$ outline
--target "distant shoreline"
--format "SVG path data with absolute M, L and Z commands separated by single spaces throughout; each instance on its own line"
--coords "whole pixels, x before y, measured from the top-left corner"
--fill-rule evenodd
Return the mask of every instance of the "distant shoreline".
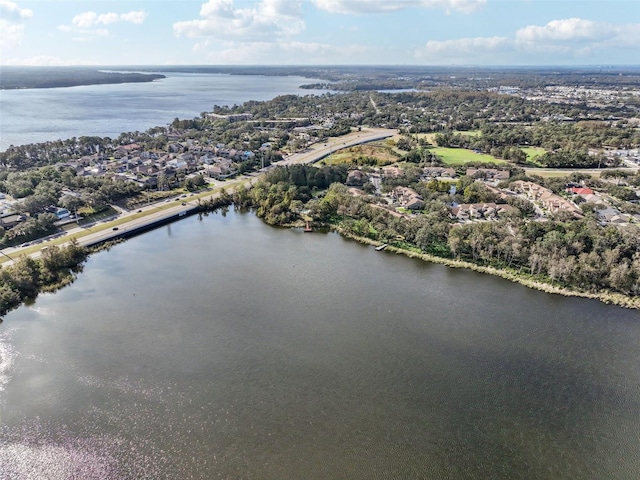
M 52 88 L 60 88 L 80 86 L 151 82 L 157 80 L 166 78 L 166 76 L 157 73 L 121 72 L 109 72 L 92 68 L 71 67 L 67 68 L 35 68 L 19 67 L 9 68 L 5 67 L 1 69 L 0 82 L 0 90 L 18 90 Z

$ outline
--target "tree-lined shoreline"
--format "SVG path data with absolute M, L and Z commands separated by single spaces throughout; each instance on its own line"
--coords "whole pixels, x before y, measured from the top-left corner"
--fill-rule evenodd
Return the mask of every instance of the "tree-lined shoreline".
M 167 76 L 156 73 L 144 73 L 129 71 L 111 71 L 85 67 L 5 67 L 0 67 L 0 90 L 29 89 L 55 88 L 81 86 L 149 82 L 165 78 Z
M 387 250 L 456 268 L 464 268 L 501 277 L 535 289 L 551 293 L 595 299 L 629 308 L 640 308 L 640 253 L 634 233 L 598 225 L 593 215 L 577 220 L 560 217 L 539 223 L 513 217 L 497 221 L 460 224 L 452 223 L 448 210 L 441 208 L 434 199 L 429 210 L 414 217 L 398 216 L 375 204 L 377 197 L 359 194 L 354 196 L 345 186 L 346 172 L 345 166 L 323 167 L 296 165 L 275 168 L 249 189 L 239 188 L 233 194 L 234 206 L 242 208 L 252 208 L 267 224 L 284 226 L 311 221 L 317 226 L 324 225 L 350 238 L 373 245 L 387 244 Z

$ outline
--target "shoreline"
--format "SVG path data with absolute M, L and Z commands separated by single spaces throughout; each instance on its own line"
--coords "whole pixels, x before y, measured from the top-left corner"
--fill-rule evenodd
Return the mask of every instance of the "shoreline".
M 388 245 L 384 250 L 407 256 L 411 258 L 417 258 L 423 261 L 440 264 L 452 268 L 460 268 L 500 277 L 504 279 L 544 293 L 556 294 L 568 297 L 576 297 L 597 300 L 605 304 L 614 305 L 625 308 L 640 310 L 640 297 L 632 297 L 618 293 L 606 291 L 600 292 L 587 292 L 558 286 L 524 277 L 513 271 L 500 269 L 495 267 L 478 265 L 462 260 L 450 259 L 439 257 L 424 253 L 419 253 Z M 360 243 L 374 246 L 378 246 L 383 243 L 363 237 L 359 237 L 345 232 L 339 227 L 333 225 L 328 227 L 342 236 L 356 241 Z
M 150 72 L 146 73 L 134 72 L 107 71 L 96 68 L 82 67 L 40 67 L 9 67 L 2 67 L 2 77 L 0 81 L 0 90 L 30 90 L 101 85 L 113 85 L 131 83 L 147 83 L 167 78 L 166 75 Z

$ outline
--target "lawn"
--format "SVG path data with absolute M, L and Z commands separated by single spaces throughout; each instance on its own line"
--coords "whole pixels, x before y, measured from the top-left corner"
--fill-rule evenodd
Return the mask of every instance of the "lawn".
M 507 162 L 487 154 L 476 153 L 468 149 L 440 147 L 432 147 L 430 151 L 440 157 L 445 165 L 459 165 L 471 162 L 506 164 Z
M 535 159 L 540 156 L 547 152 L 546 151 L 546 150 L 540 147 L 521 147 L 520 149 L 526 153 L 527 157 L 527 161 L 530 162 L 535 163 Z
M 82 218 L 78 221 L 78 225 L 82 226 L 90 223 L 94 223 L 111 217 L 117 216 L 118 214 L 117 210 L 110 206 L 108 206 L 96 212 L 92 209 L 84 208 L 77 211 L 82 214 Z

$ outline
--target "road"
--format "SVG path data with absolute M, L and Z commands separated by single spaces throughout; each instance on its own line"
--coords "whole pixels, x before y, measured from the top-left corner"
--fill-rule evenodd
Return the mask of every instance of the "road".
M 624 166 L 626 167 L 606 168 L 599 169 L 597 168 L 591 168 L 587 169 L 577 168 L 572 169 L 570 168 L 541 168 L 525 167 L 525 173 L 528 175 L 552 175 L 563 176 L 569 175 L 572 173 L 582 173 L 590 175 L 598 176 L 603 172 L 613 170 L 618 170 L 625 171 L 629 173 L 635 173 L 639 171 L 640 167 L 636 166 Z
M 306 164 L 315 162 L 329 155 L 336 150 L 360 144 L 383 139 L 397 134 L 397 130 L 387 129 L 362 128 L 362 130 L 337 138 L 330 138 L 326 142 L 311 145 L 304 151 L 290 155 L 276 164 L 249 175 L 244 175 L 234 180 L 221 183 L 212 192 L 202 193 L 192 196 L 177 196 L 168 201 L 164 201 L 147 206 L 137 210 L 125 212 L 119 215 L 114 220 L 94 224 L 88 227 L 76 227 L 66 232 L 63 236 L 44 241 L 36 246 L 13 247 L 0 250 L 0 265 L 13 263 L 13 259 L 23 254 L 37 259 L 40 255 L 42 248 L 54 244 L 62 246 L 67 244 L 71 239 L 76 238 L 80 245 L 92 245 L 122 236 L 129 230 L 134 230 L 160 222 L 169 218 L 185 214 L 197 208 L 199 199 L 203 200 L 217 197 L 222 187 L 229 193 L 242 185 L 248 186 L 270 169 L 278 165 Z
M 328 139 L 326 142 L 312 145 L 306 150 L 289 156 L 277 164 L 278 165 L 313 163 L 323 158 L 340 149 L 387 138 L 397 134 L 397 130 L 372 128 L 370 129 L 364 128 L 360 131 L 351 133 L 341 137 Z

